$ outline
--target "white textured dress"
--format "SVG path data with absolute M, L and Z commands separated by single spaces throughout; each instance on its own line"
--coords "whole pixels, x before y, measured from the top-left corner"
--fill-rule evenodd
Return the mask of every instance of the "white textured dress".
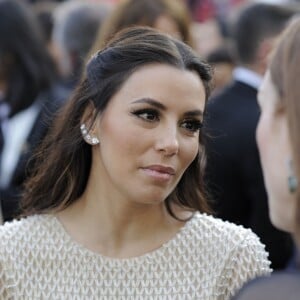
M 246 281 L 259 275 L 265 275 L 270 273 L 269 262 L 264 247 L 259 241 L 256 235 L 249 230 L 204 214 L 196 213 L 193 218 L 184 225 L 174 238 L 167 242 L 157 250 L 135 258 L 117 259 L 102 256 L 87 249 L 77 243 L 70 237 L 56 217 L 49 215 L 37 215 L 0 226 L 0 299 L 26 299 L 30 300 L 37 299 L 90 299 L 135 299 L 229 299 Z

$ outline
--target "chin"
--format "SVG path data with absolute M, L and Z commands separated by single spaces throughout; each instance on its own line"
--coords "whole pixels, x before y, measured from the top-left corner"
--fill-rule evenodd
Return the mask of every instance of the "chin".
M 280 193 L 278 189 L 276 194 L 269 193 L 269 211 L 270 219 L 273 225 L 278 229 L 286 232 L 293 233 L 295 230 L 295 223 L 296 199 L 294 199 L 294 196 L 288 195 L 284 193 Z
M 152 195 L 148 197 L 146 196 L 144 197 L 143 202 L 143 203 L 148 204 L 152 204 L 154 205 L 163 203 L 165 201 L 166 197 L 164 197 L 160 195 L 159 194 L 156 198 L 154 195 Z
M 171 191 L 165 190 L 167 189 L 157 188 L 153 188 L 145 190 L 138 194 L 141 195 L 138 197 L 139 201 L 144 202 L 142 203 L 152 204 L 150 203 L 156 204 L 164 202 L 166 199 L 171 193 Z

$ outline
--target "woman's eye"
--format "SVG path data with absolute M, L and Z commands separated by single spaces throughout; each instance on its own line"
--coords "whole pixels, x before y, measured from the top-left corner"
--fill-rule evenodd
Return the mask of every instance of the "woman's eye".
M 189 132 L 193 132 L 193 133 L 198 131 L 202 128 L 203 124 L 200 121 L 196 120 L 186 120 L 182 122 L 181 127 L 189 131 Z
M 142 109 L 144 110 L 139 110 L 132 113 L 135 115 L 139 118 L 149 122 L 151 122 L 155 121 L 159 119 L 159 113 L 157 111 L 149 109 Z

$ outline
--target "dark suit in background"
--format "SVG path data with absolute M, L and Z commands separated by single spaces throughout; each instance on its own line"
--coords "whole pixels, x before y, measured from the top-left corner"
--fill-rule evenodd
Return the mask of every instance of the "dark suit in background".
M 271 223 L 269 218 L 267 198 L 258 151 L 255 138 L 255 132 L 259 116 L 259 109 L 256 98 L 257 89 L 243 82 L 234 81 L 231 85 L 209 101 L 207 110 L 206 127 L 210 136 L 207 142 L 208 158 L 206 180 L 217 216 L 252 229 L 266 246 L 266 250 L 270 253 L 269 259 L 271 260 L 273 268 L 278 269 L 284 268 L 292 256 L 293 250 L 293 244 L 290 235 L 277 230 Z

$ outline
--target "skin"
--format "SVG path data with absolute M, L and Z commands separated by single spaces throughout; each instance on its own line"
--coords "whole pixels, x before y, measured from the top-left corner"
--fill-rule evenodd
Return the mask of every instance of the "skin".
M 175 21 L 170 16 L 166 15 L 162 15 L 158 17 L 153 25 L 154 28 L 160 31 L 168 34 L 171 36 L 180 40 L 182 40 L 183 37 L 181 36 L 180 31 Z
M 58 216 L 65 228 L 74 239 L 88 248 L 101 254 L 120 258 L 138 256 L 158 248 L 164 243 L 173 237 L 184 224 L 174 219 L 166 212 L 164 204 L 165 199 L 174 189 L 187 168 L 195 158 L 199 149 L 199 125 L 202 121 L 202 115 L 205 104 L 205 90 L 202 82 L 196 73 L 161 64 L 143 66 L 132 74 L 117 93 L 112 97 L 105 111 L 97 118 L 91 134 L 99 139 L 101 143 L 92 147 L 92 167 L 87 187 L 82 197 Z M 175 208 L 178 216 L 183 218 L 189 216 L 188 212 Z
M 224 62 L 214 63 L 215 72 L 214 73 L 214 82 L 215 84 L 214 89 L 214 93 L 216 93 L 218 92 L 229 83 L 231 82 L 232 78 L 232 74 L 234 67 L 232 64 Z
M 288 189 L 288 178 L 289 174 L 288 161 L 292 158 L 292 154 L 286 113 L 284 103 L 279 97 L 268 70 L 265 76 L 258 95 L 258 100 L 261 110 L 261 114 L 256 133 L 257 142 L 261 159 L 265 183 L 268 195 L 270 217 L 273 224 L 280 229 L 285 231 L 294 232 L 294 214 L 296 206 L 296 198 L 295 194 L 291 194 Z

